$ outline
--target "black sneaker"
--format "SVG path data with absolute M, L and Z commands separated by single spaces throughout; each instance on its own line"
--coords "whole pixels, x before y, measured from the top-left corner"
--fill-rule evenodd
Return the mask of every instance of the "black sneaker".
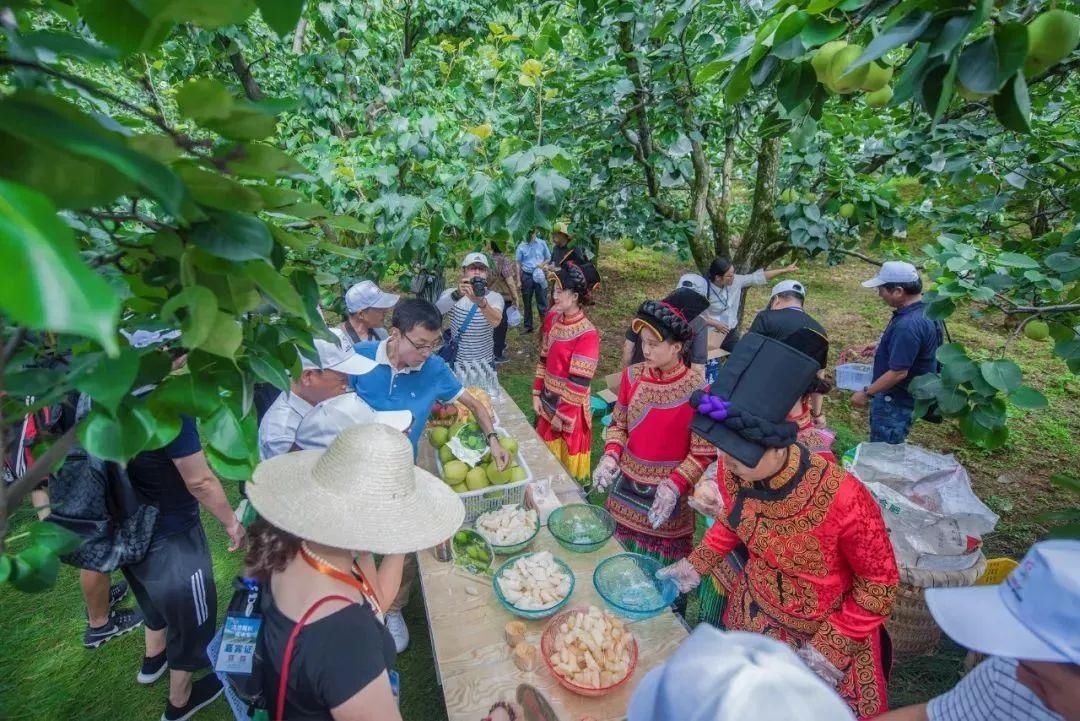
M 109 604 L 111 610 L 114 607 L 127 595 L 129 588 L 127 581 L 121 581 L 110 586 L 109 593 Z
M 506 355 L 502 355 L 495 358 L 494 362 L 498 365 L 504 364 L 511 361 L 512 359 Z
M 144 656 L 140 670 L 137 676 L 137 682 L 141 684 L 148 685 L 157 681 L 164 673 L 168 667 L 166 656 L 166 651 L 162 652 L 152 657 Z
M 187 702 L 183 707 L 175 707 L 168 701 L 166 709 L 161 718 L 161 721 L 185 721 L 191 718 L 201 709 L 208 705 L 224 692 L 223 685 L 217 676 L 212 672 L 193 683 L 191 693 Z
M 119 609 L 111 612 L 108 622 L 102 626 L 95 628 L 88 625 L 84 634 L 84 647 L 89 648 L 97 648 L 112 638 L 123 635 L 137 628 L 143 624 L 143 616 L 138 610 Z

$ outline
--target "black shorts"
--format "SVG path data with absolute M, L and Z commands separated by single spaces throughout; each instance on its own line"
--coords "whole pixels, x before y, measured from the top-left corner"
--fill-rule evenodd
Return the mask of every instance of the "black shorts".
M 211 556 L 206 536 L 200 523 L 185 531 L 153 540 L 142 562 L 122 568 L 144 616 L 146 627 L 151 630 L 166 630 L 166 654 L 170 668 L 183 671 L 196 671 L 210 666 L 206 650 L 216 631 L 216 593 Z

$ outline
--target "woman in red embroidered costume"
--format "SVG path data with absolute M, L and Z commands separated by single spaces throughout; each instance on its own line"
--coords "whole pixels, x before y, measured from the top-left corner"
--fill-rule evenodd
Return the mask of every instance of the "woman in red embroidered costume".
M 640 307 L 631 327 L 641 338 L 645 361 L 623 369 L 617 400 L 606 436 L 605 452 L 593 475 L 594 485 L 600 491 L 613 484 L 606 506 L 617 522 L 615 535 L 628 550 L 649 555 L 668 564 L 687 555 L 692 551 L 695 516 L 686 499 L 706 468 L 716 457 L 715 447 L 690 432 L 690 423 L 696 412 L 689 402 L 690 395 L 704 383 L 702 371 L 692 371 L 686 360 L 694 336 L 689 322 L 707 307 L 707 300 L 692 292 L 663 302 L 647 301 Z
M 583 483 L 589 479 L 592 439 L 591 430 L 590 383 L 596 371 L 599 359 L 599 333 L 583 312 L 582 305 L 588 303 L 591 286 L 581 268 L 572 263 L 549 276 L 553 289 L 553 304 L 543 323 L 539 357 L 533 387 L 533 408 L 537 416 L 537 433 L 562 463 L 573 478 Z
M 887 674 L 891 661 L 884 621 L 890 615 L 899 579 L 893 550 L 878 506 L 862 483 L 835 464 L 795 442 L 797 426 L 784 418 L 794 400 L 803 394 L 818 365 L 812 359 L 772 339 L 749 333 L 737 347 L 709 393 L 696 398 L 698 414 L 691 427 L 720 448 L 725 472 L 718 480 L 724 509 L 692 554 L 659 572 L 674 579 L 682 592 L 694 588 L 705 578 L 722 586 L 729 594 L 722 621 L 727 629 L 758 632 L 789 644 L 820 677 L 834 687 L 861 719 L 887 711 Z

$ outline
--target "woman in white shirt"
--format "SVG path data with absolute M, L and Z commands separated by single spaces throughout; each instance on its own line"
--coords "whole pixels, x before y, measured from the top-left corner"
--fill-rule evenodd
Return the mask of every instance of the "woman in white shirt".
M 707 296 L 711 306 L 703 313 L 704 322 L 710 327 L 725 335 L 721 348 L 730 352 L 739 338 L 738 330 L 740 307 L 744 289 L 754 285 L 764 285 L 776 276 L 799 270 L 795 263 L 782 268 L 769 270 L 759 269 L 749 274 L 737 274 L 733 265 L 729 259 L 718 256 L 710 264 L 707 274 L 708 281 Z

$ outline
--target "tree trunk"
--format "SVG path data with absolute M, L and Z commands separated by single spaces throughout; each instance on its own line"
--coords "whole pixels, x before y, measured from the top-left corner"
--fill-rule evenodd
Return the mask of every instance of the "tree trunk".
M 301 17 L 295 30 L 292 47 L 293 54 L 298 55 L 302 53 L 303 49 L 306 30 L 308 25 L 308 21 L 306 17 Z
M 777 180 L 782 142 L 782 137 L 774 136 L 762 139 L 757 156 L 757 172 L 750 219 L 732 258 L 737 270 L 747 272 L 763 266 L 767 252 L 776 252 L 772 245 L 783 238 L 776 224 L 773 208 L 775 204 Z
M 694 233 L 690 240 L 691 254 L 698 269 L 703 271 L 711 262 L 713 256 L 714 238 L 710 226 L 711 218 L 708 207 L 713 171 L 704 151 L 703 142 L 691 139 L 691 158 L 694 169 L 694 177 L 691 187 L 691 216 L 694 222 Z M 692 110 L 688 102 L 684 112 L 684 124 L 687 131 L 693 130 Z
M 720 182 L 720 197 L 718 202 L 713 201 L 710 211 L 713 228 L 715 254 L 724 257 L 731 257 L 731 233 L 729 219 L 729 215 L 732 202 L 732 180 L 735 156 L 736 127 L 734 123 L 729 128 L 725 138 L 724 152 Z
M 227 53 L 229 61 L 249 100 L 254 101 L 261 101 L 265 96 L 253 75 L 250 67 L 243 57 L 239 49 L 233 46 L 230 40 L 223 36 L 218 36 L 217 41 L 220 47 Z

